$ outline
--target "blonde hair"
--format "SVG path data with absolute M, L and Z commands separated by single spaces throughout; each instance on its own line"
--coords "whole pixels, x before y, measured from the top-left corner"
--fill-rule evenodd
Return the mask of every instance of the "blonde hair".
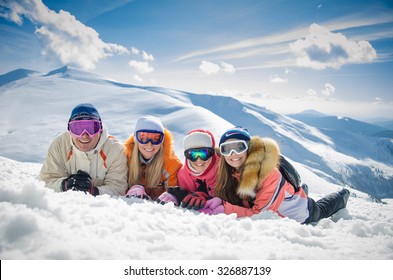
M 159 185 L 163 173 L 164 159 L 164 150 L 163 146 L 164 140 L 160 145 L 160 149 L 155 155 L 151 162 L 146 166 L 145 172 L 145 176 L 147 184 L 148 185 L 144 187 L 148 187 L 153 188 Z M 132 151 L 131 156 L 129 167 L 129 174 L 128 183 L 130 187 L 137 184 L 141 184 L 142 174 L 141 165 L 139 155 L 139 144 L 136 140 Z
M 233 168 L 226 162 L 224 157 L 222 155 L 219 165 L 218 169 L 216 185 L 214 195 L 232 204 L 238 205 L 242 205 L 242 200 L 237 194 L 238 182 L 232 175 Z

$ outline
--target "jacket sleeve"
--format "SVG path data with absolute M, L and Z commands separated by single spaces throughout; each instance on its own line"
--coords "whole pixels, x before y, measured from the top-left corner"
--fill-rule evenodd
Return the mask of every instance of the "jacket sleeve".
M 108 169 L 104 180 L 104 184 L 98 187 L 99 191 L 99 194 L 107 194 L 111 196 L 124 196 L 127 189 L 127 180 L 128 168 L 126 155 L 123 146 L 119 143 L 120 144 L 112 144 L 111 148 L 109 152 L 111 154 L 107 157 L 112 159 L 108 163 Z
M 182 166 L 181 162 L 176 158 L 172 158 L 172 159 L 168 161 L 168 163 L 165 168 L 165 171 L 163 171 L 168 173 L 164 176 L 168 179 L 166 179 L 166 184 L 167 188 L 178 186 L 178 176 L 177 178 L 178 172 L 179 170 Z
M 45 181 L 45 186 L 52 189 L 57 192 L 61 192 L 61 182 L 69 176 L 68 171 L 66 165 L 66 157 L 67 151 L 62 148 L 60 138 L 57 138 L 50 146 L 46 157 L 41 170 L 40 175 L 41 180 Z
M 281 177 L 279 171 L 275 169 L 275 170 L 270 173 L 267 177 L 261 184 L 256 194 L 256 198 L 252 207 L 250 208 L 240 206 L 231 204 L 228 202 L 224 202 L 224 213 L 229 214 L 235 213 L 238 218 L 244 217 L 248 217 L 259 213 L 263 211 L 269 210 L 269 207 L 271 204 L 276 191 L 279 189 L 280 179 Z

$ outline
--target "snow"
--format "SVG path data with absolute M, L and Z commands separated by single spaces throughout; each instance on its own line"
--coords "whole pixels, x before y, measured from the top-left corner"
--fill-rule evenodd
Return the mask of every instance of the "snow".
M 250 218 L 238 219 L 233 215 L 223 215 L 211 216 L 177 207 L 172 204 L 163 205 L 138 199 L 115 198 L 104 195 L 96 197 L 77 192 L 56 193 L 44 187 L 44 183 L 37 178 L 41 164 L 31 163 L 22 163 L 1 157 L 0 215 L 1 217 L 1 259 L 247 259 L 393 259 L 392 243 L 393 225 L 391 200 L 386 204 L 376 203 L 360 193 L 350 198 L 348 209 L 340 211 L 331 219 L 322 220 L 317 226 L 303 225 L 289 219 L 283 219 L 272 213 L 263 213 Z
M 47 76 L 26 77 L 0 87 L 0 260 L 199 260 L 207 266 L 206 260 L 248 260 L 252 263 L 257 260 L 393 260 L 393 203 L 391 198 L 373 199 L 365 192 L 351 188 L 351 195 L 346 209 L 340 211 L 331 218 L 322 220 L 316 225 L 303 225 L 272 213 L 264 213 L 248 218 L 237 219 L 234 215 L 223 215 L 211 216 L 177 207 L 172 204 L 161 205 L 148 201 L 103 195 L 96 197 L 77 192 L 56 193 L 45 187 L 38 177 L 47 149 L 55 137 L 65 130 L 70 111 L 77 103 L 90 102 L 97 107 L 105 124 L 113 135 L 124 141 L 132 133 L 137 117 L 149 114 L 158 116 L 174 135 L 176 152 L 182 161 L 182 139 L 189 130 L 201 127 L 212 130 L 217 138 L 225 129 L 237 124 L 231 115 L 235 113 L 240 122 L 256 127 L 255 119 L 249 120 L 256 113 L 264 129 L 282 129 L 283 123 L 305 127 L 297 135 L 287 129 L 282 133 L 290 133 L 300 145 L 295 145 L 285 138 L 284 146 L 316 150 L 315 153 L 325 154 L 327 163 L 310 152 L 305 153 L 306 160 L 302 161 L 295 157 L 288 158 L 297 168 L 302 178 L 309 186 L 310 196 L 317 199 L 344 186 L 325 167 L 334 164 L 339 168 L 347 168 L 344 158 L 359 167 L 363 165 L 343 152 L 337 152 L 329 142 L 333 140 L 320 132 L 322 141 L 317 142 L 311 133 L 316 129 L 270 111 L 262 118 L 268 118 L 265 122 L 252 107 L 246 108 L 229 97 L 211 98 L 217 103 L 204 106 L 204 102 L 209 102 L 209 96 L 189 94 L 168 89 L 142 88 L 112 83 L 93 76 L 85 77 L 67 68 L 68 73 L 65 77 L 63 72 Z M 393 178 L 392 164 L 372 159 L 368 163 L 377 165 L 382 177 Z M 222 108 L 233 103 L 241 109 L 227 112 Z M 214 104 L 216 111 L 209 110 Z M 362 180 L 369 180 L 365 174 Z M 72 79 L 73 73 L 78 79 Z

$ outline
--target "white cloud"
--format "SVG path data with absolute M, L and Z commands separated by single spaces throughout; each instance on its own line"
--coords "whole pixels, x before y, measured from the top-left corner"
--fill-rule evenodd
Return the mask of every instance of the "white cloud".
M 373 103 L 378 104 L 383 104 L 383 99 L 379 97 L 375 97 L 373 101 Z
M 269 80 L 272 83 L 287 83 L 288 81 L 287 79 L 279 77 L 276 73 L 275 75 L 271 76 Z
M 321 91 L 322 94 L 328 97 L 335 93 L 335 87 L 329 83 L 326 83 L 324 87 Z
M 312 89 L 308 89 L 306 93 L 306 98 L 312 100 L 312 99 L 316 99 L 319 97 L 317 97 L 318 95 L 316 91 Z
M 142 50 L 142 55 L 144 60 L 149 61 L 154 61 L 155 59 L 152 54 L 148 54 L 147 52 L 143 51 Z
M 135 55 L 138 55 L 140 52 L 137 48 L 133 47 L 131 49 L 131 53 Z
M 214 75 L 219 73 L 220 72 L 231 73 L 231 74 L 236 72 L 236 70 L 234 66 L 225 62 L 220 62 L 220 64 L 217 64 L 212 62 L 206 61 L 202 61 L 199 67 L 200 70 L 204 73 L 208 75 Z
M 301 67 L 306 67 L 320 70 L 321 69 L 332 68 L 339 69 L 342 65 L 356 63 L 365 63 L 373 61 L 377 56 L 376 51 L 368 41 L 354 41 L 349 39 L 341 33 L 332 33 L 326 28 L 318 25 L 314 23 L 310 26 L 308 35 L 304 39 L 300 39 L 289 45 L 291 49 L 297 56 L 297 65 Z
M 220 70 L 220 66 L 217 64 L 207 61 L 202 61 L 199 67 L 200 70 L 204 73 L 208 75 L 213 75 L 217 74 Z
M 49 9 L 43 4 L 41 0 L 28 0 L 24 1 L 11 1 L 2 3 L 3 9 L 1 16 L 18 24 L 23 24 L 22 18 L 26 16 L 36 27 L 35 33 L 40 40 L 43 46 L 42 53 L 50 59 L 60 60 L 61 63 L 66 64 L 79 66 L 87 70 L 94 69 L 96 64 L 103 58 L 116 54 L 126 54 L 130 52 L 124 47 L 120 45 L 103 42 L 96 31 L 80 22 L 72 15 L 68 12 L 61 10 L 57 13 Z
M 139 61 L 133 60 L 129 62 L 129 65 L 135 69 L 138 72 L 142 74 L 144 74 L 149 73 L 154 71 L 154 68 L 150 66 L 148 62 L 146 61 Z
M 235 67 L 233 65 L 223 62 L 221 62 L 221 70 L 226 73 L 235 73 L 236 71 Z

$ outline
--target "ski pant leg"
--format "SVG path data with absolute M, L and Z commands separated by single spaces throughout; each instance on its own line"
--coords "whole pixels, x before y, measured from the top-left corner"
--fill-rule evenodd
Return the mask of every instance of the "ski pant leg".
M 308 219 L 304 222 L 305 224 L 310 223 L 317 222 L 323 218 L 327 218 L 331 216 L 338 211 L 346 207 L 347 199 L 348 201 L 349 191 L 348 194 L 344 191 L 339 191 L 341 192 L 332 193 L 322 198 L 316 202 L 312 198 L 308 198 L 308 207 L 310 215 Z

